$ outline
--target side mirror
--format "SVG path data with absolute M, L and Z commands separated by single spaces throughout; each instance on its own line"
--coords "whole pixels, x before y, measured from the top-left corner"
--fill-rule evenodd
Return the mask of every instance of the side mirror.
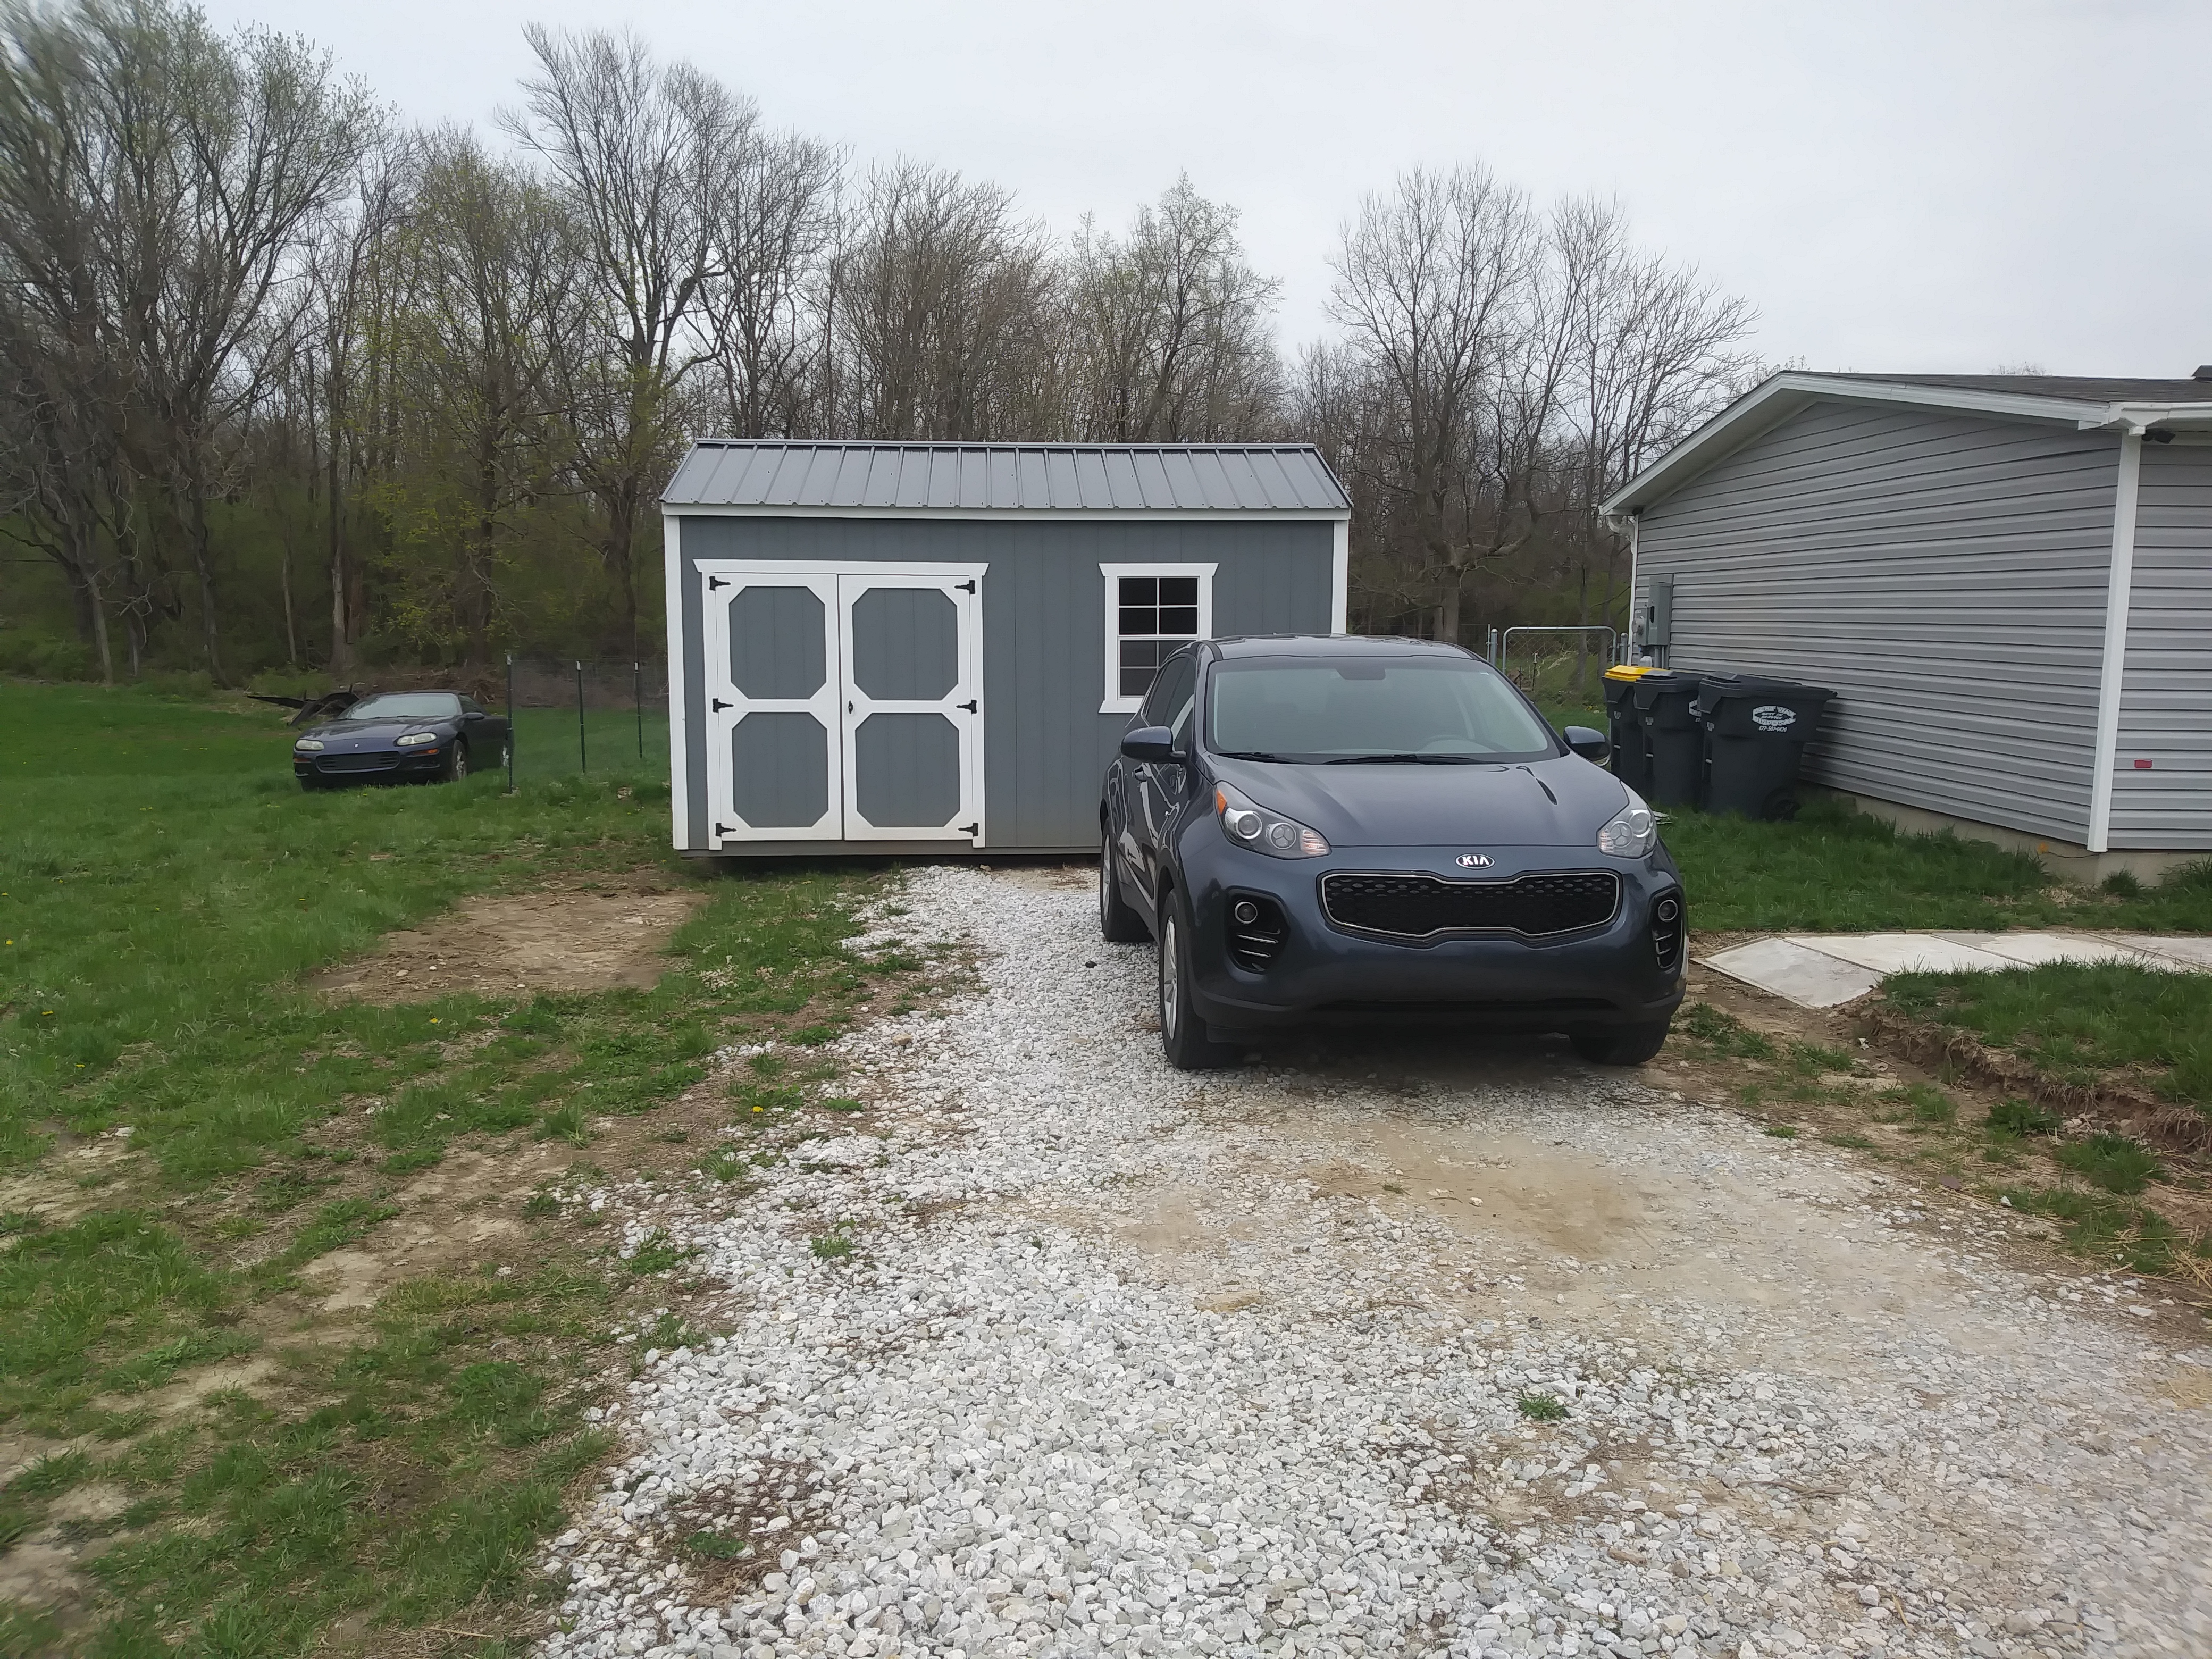
M 465 711 L 463 717 L 465 721 L 478 721 L 486 718 L 485 712 L 478 710 Z
M 1124 757 L 1140 762 L 1158 763 L 1170 763 L 1175 759 L 1172 732 L 1166 726 L 1134 727 L 1125 733 L 1121 744 L 1121 753 Z
M 1604 763 L 1610 752 L 1609 740 L 1605 733 L 1586 726 L 1569 726 L 1563 729 L 1562 735 L 1570 750 L 1579 757 L 1595 763 Z

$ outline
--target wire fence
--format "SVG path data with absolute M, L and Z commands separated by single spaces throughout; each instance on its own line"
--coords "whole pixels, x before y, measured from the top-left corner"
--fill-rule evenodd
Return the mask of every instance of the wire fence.
M 518 656 L 507 659 L 501 685 L 495 690 L 512 725 L 511 779 L 514 787 L 548 778 L 600 775 L 664 779 L 668 775 L 668 684 L 665 662 Z

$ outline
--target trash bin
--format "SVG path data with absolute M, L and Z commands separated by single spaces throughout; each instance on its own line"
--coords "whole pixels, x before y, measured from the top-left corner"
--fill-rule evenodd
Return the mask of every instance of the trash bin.
M 1697 706 L 1708 756 L 1703 804 L 1708 811 L 1737 813 L 1753 819 L 1779 820 L 1793 817 L 1797 811 L 1795 787 L 1804 748 L 1818 733 L 1826 707 L 1836 694 L 1832 690 L 1786 680 L 1751 676 L 1711 674 L 1705 676 Z
M 1633 696 L 1645 750 L 1649 788 L 1640 791 L 1652 805 L 1663 807 L 1698 805 L 1704 768 L 1705 733 L 1694 708 L 1701 682 L 1699 675 L 1657 670 L 1642 676 L 1635 683 Z
M 1607 669 L 1601 679 L 1612 753 L 1609 760 L 1614 774 L 1632 789 L 1648 797 L 1650 791 L 1650 761 L 1632 695 L 1638 680 L 1655 671 L 1646 666 L 1620 665 Z

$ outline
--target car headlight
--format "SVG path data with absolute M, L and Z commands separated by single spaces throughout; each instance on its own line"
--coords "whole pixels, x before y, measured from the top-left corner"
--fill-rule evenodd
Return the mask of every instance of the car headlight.
M 396 739 L 397 746 L 408 747 L 435 744 L 440 740 L 440 734 L 433 732 L 404 734 Z
M 1216 786 L 1215 809 L 1224 833 L 1231 842 L 1279 858 L 1297 859 L 1325 855 L 1331 850 L 1327 840 L 1316 830 L 1258 805 L 1225 785 Z
M 320 751 L 325 747 L 325 743 L 321 740 L 310 738 L 303 738 L 295 741 L 295 751 Z
M 1649 854 L 1657 842 L 1657 820 L 1647 804 L 1632 790 L 1627 790 L 1627 805 L 1597 831 L 1596 844 L 1602 853 L 1623 858 L 1640 858 Z

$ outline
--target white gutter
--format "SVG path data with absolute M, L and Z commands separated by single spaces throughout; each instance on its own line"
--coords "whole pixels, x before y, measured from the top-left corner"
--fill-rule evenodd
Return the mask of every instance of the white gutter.
M 2120 708 L 2128 640 L 2142 436 L 2139 428 L 2121 434 L 2097 712 L 2092 791 L 2086 847 L 2092 854 L 2107 851 L 2117 763 Z

